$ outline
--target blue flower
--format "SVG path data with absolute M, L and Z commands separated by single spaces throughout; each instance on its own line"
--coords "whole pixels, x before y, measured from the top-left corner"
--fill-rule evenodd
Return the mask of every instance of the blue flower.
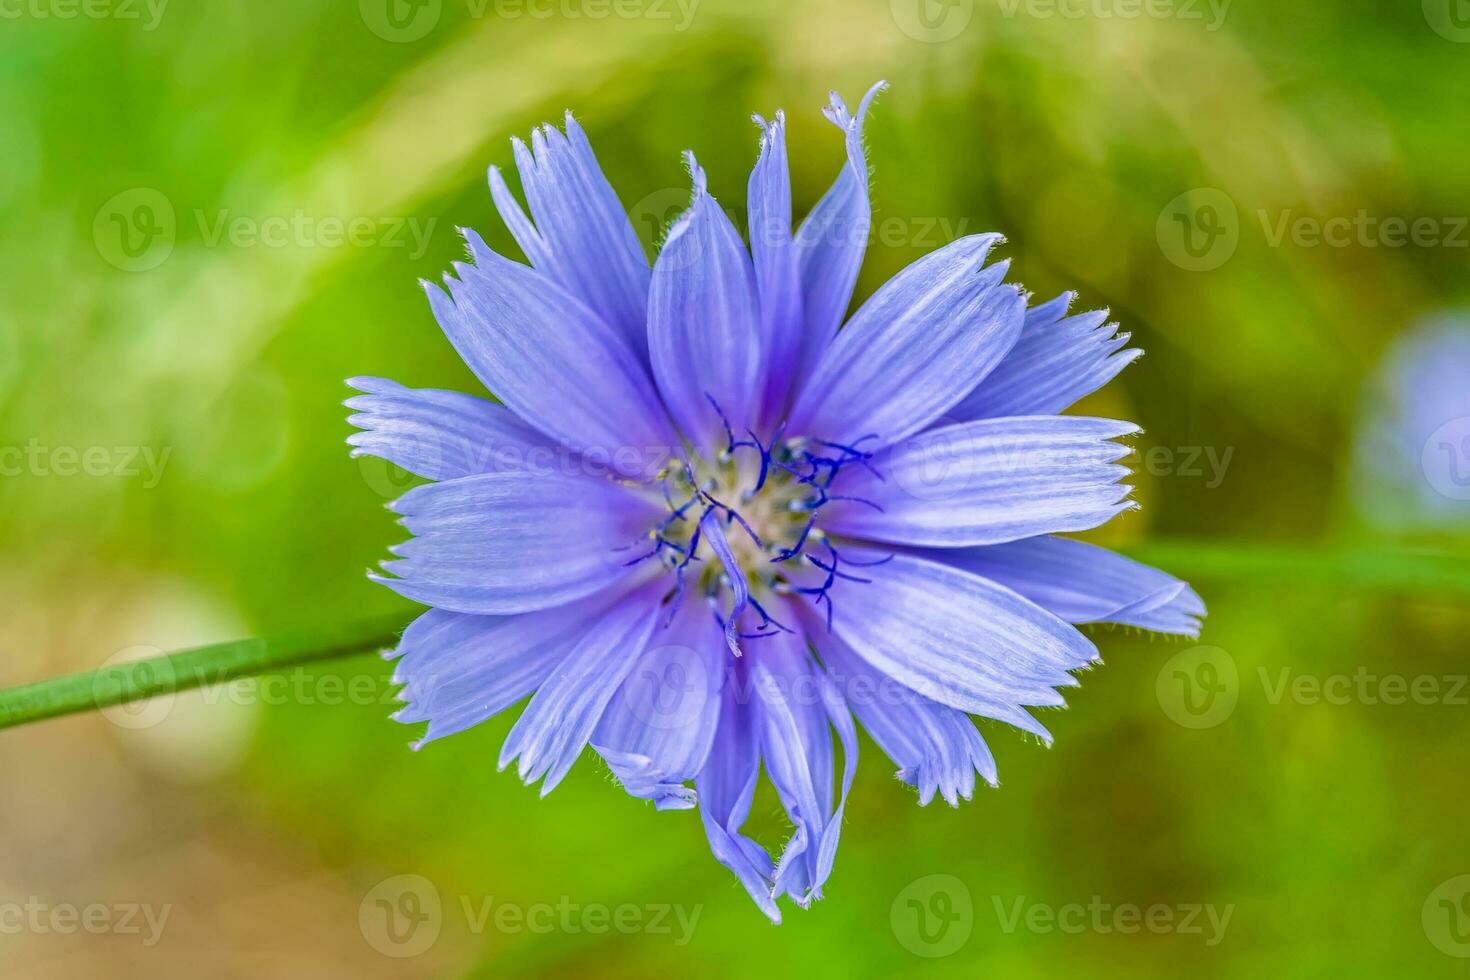
M 1352 473 L 1353 497 L 1363 521 L 1381 531 L 1406 534 L 1461 533 L 1470 530 L 1470 318 L 1465 311 L 1448 311 L 1424 319 L 1393 340 L 1374 376 L 1363 404 Z
M 652 267 L 575 119 L 512 143 L 530 215 L 492 168 L 492 199 L 530 265 L 500 256 L 467 230 L 470 262 L 456 264 L 445 291 L 425 283 L 434 316 L 459 354 L 502 404 L 452 392 L 408 389 L 385 379 L 355 378 L 353 453 L 381 456 L 431 481 L 391 505 L 412 535 L 374 579 L 432 608 L 408 628 L 396 653 L 404 722 L 427 723 L 426 742 L 463 730 L 531 696 L 498 760 L 549 793 L 590 743 L 627 792 L 669 810 L 699 807 L 711 848 L 773 921 L 783 894 L 806 907 L 830 875 L 855 767 L 860 721 L 924 803 L 972 797 L 977 775 L 994 785 L 995 763 L 971 716 L 994 718 L 1051 741 L 1027 707 L 1061 706 L 1074 672 L 1098 661 L 1097 648 L 1072 624 L 1108 622 L 1194 637 L 1205 607 L 1184 582 L 1092 545 L 1055 535 L 1097 527 L 1131 506 L 1121 464 L 1132 423 L 1059 415 L 1137 357 L 1103 312 L 1068 316 L 1071 294 L 1031 308 L 990 256 L 998 235 L 967 236 L 913 263 L 845 319 L 872 220 L 861 128 L 879 84 L 852 114 L 834 93 L 825 115 L 845 134 L 846 164 L 812 212 L 793 232 L 783 115 L 764 121 L 748 194 L 749 250 L 691 155 L 692 203 L 671 227 Z M 777 858 L 742 831 L 762 765 L 794 828 Z

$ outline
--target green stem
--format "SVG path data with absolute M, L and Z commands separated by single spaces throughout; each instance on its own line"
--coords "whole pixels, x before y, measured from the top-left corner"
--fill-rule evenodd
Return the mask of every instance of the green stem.
M 1470 563 L 1465 557 L 1440 551 L 1343 545 L 1286 546 L 1208 541 L 1160 540 L 1122 549 L 1132 557 L 1185 579 L 1236 580 L 1336 585 L 1389 591 L 1470 592 Z
M 128 703 L 142 699 L 395 645 L 405 622 L 403 616 L 387 620 L 359 622 L 324 633 L 269 639 L 249 639 L 197 648 L 155 658 L 105 667 L 96 671 L 54 678 L 0 691 L 0 729 L 74 713 Z M 1459 556 L 1437 552 L 1353 546 L 1296 547 L 1222 542 L 1156 541 L 1125 549 L 1132 556 L 1187 579 L 1311 583 L 1386 590 L 1470 593 L 1470 562 Z
M 108 666 L 99 670 L 53 678 L 0 691 L 0 729 L 89 710 L 98 709 L 313 662 L 395 646 L 404 625 L 403 616 L 349 624 L 326 633 L 306 634 L 270 639 L 248 639 L 200 647 L 163 656 Z

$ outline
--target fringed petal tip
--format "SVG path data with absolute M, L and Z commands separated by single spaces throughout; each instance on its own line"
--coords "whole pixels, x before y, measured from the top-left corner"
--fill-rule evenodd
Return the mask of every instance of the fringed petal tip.
M 404 386 L 390 379 L 372 376 L 354 376 L 344 380 L 345 385 L 363 394 L 351 396 L 342 403 L 346 407 L 355 408 L 354 401 L 361 405 L 365 400 L 362 396 L 382 395 L 396 393 L 407 390 Z
M 1038 318 L 1053 322 L 1066 316 L 1080 295 L 1077 291 L 1069 290 L 1060 294 L 1056 297 L 1031 309 L 1030 314 Z
M 697 160 L 693 150 L 685 150 L 682 155 L 687 170 L 693 183 L 693 190 L 696 201 L 708 193 L 707 186 L 707 176 L 704 170 Z
M 652 758 L 635 752 L 628 752 L 593 743 L 592 747 L 606 762 L 611 773 L 626 793 L 634 797 L 651 801 L 659 811 L 695 809 L 698 802 L 698 795 L 695 789 L 661 771 Z
M 784 110 L 778 109 L 772 118 L 768 119 L 759 113 L 752 113 L 752 120 L 762 131 L 761 150 L 764 152 L 772 141 L 779 137 L 784 129 L 786 120 Z
M 1199 639 L 1207 609 L 1197 593 L 1183 581 L 1176 581 L 1109 614 L 1108 620 L 1134 625 L 1149 632 L 1180 636 L 1193 640 Z
M 961 803 L 973 801 L 977 784 L 974 776 L 978 774 L 987 786 L 997 789 L 999 785 L 994 760 L 982 743 L 980 751 L 970 751 L 965 759 L 957 760 L 958 768 L 946 772 L 937 760 L 926 760 L 915 766 L 903 767 L 896 771 L 895 778 L 917 791 L 919 806 L 928 806 L 937 796 L 952 808 L 957 809 Z M 979 742 L 978 732 L 974 737 Z
M 493 250 L 485 241 L 482 235 L 468 226 L 456 226 L 455 229 L 464 241 L 470 262 L 468 266 L 462 263 L 451 263 L 455 270 L 460 273 L 460 279 L 464 278 L 464 269 L 472 269 L 476 271 L 486 271 L 498 263 L 504 264 L 510 261 Z
M 708 198 L 707 176 L 692 150 L 685 150 L 682 156 L 692 184 L 692 196 L 690 204 L 668 227 L 659 250 L 661 254 L 667 250 L 673 241 L 687 232 L 695 220 L 696 210 L 702 202 Z
M 860 101 L 858 110 L 855 117 L 849 110 L 845 102 L 836 90 L 829 91 L 829 104 L 823 108 L 823 113 L 832 123 L 845 132 L 852 133 L 861 129 L 862 123 L 875 97 L 888 87 L 888 82 L 881 80 L 871 86 Z

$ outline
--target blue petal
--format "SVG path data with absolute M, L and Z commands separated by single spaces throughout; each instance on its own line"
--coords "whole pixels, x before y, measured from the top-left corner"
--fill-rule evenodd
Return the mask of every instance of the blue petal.
M 1097 660 L 1097 650 L 1086 637 L 1051 613 L 1003 586 L 943 563 L 908 554 L 897 554 L 885 563 L 855 570 L 866 582 L 837 581 L 830 593 L 834 607 L 833 632 L 877 670 L 938 703 L 1035 731 L 1036 723 L 1020 706 L 1057 706 L 1065 703 L 1055 688 L 1077 684 L 1068 672 L 1088 666 Z M 882 562 L 883 554 L 847 547 L 841 553 L 855 564 Z
M 1152 631 L 1198 637 L 1206 609 L 1201 599 L 1187 584 L 1163 572 L 1094 545 L 1063 538 L 1044 536 L 987 547 L 934 552 L 929 555 L 1006 586 L 1071 623 L 1111 622 L 1131 625 Z
M 791 431 L 850 445 L 869 436 L 878 440 L 864 449 L 894 444 L 930 425 L 950 410 L 1013 345 L 1022 325 L 1024 303 L 1017 289 L 1003 283 L 1007 264 L 984 268 L 985 258 L 1000 236 L 988 235 L 963 238 L 916 261 L 883 286 L 862 306 L 826 352 L 800 394 L 791 418 Z
M 759 156 L 748 182 L 748 219 L 750 243 L 760 307 L 761 346 L 765 354 L 765 379 L 760 418 L 764 428 L 777 423 L 784 417 L 799 369 L 804 331 L 800 267 L 791 229 L 791 189 L 786 147 L 784 113 L 778 111 L 772 123 L 755 117 L 762 130 Z
M 391 505 L 415 537 L 393 549 L 399 560 L 383 562 L 383 568 L 397 578 L 370 576 L 411 599 L 451 611 L 487 615 L 501 615 L 534 611 L 582 598 L 630 575 L 631 546 L 643 539 L 665 510 L 657 502 L 611 482 L 573 476 L 519 473 L 477 475 L 415 488 Z
M 658 600 L 662 584 L 641 589 L 615 605 L 596 621 L 541 685 L 507 737 L 497 763 L 502 770 L 518 758 L 518 776 L 529 785 L 544 776 L 540 794 L 545 797 L 567 774 L 593 733 L 606 708 L 644 649 L 659 614 Z
M 725 440 L 721 414 L 739 432 L 754 421 L 751 411 L 758 397 L 761 374 L 759 307 L 750 257 L 734 225 L 707 191 L 705 174 L 690 154 L 688 159 L 694 182 L 694 203 L 671 229 L 655 263 L 648 307 L 648 335 L 653 373 L 670 413 L 685 436 L 705 450 L 723 449 Z
M 949 415 L 958 420 L 1061 413 L 1085 396 L 1101 388 L 1143 353 L 1137 349 L 1122 349 L 1131 335 L 1117 332 L 1117 324 L 1107 322 L 1108 311 L 1099 311 L 1063 318 L 1075 294 L 1068 293 L 1028 311 L 1019 340 L 1007 355 Z
M 418 476 L 432 480 L 447 480 L 476 474 L 522 468 L 555 447 L 544 436 L 504 407 L 481 398 L 455 392 L 431 389 L 410 389 L 388 379 L 360 377 L 348 380 L 349 385 L 365 393 L 348 399 L 343 403 L 355 412 L 347 420 L 362 430 L 347 437 L 353 458 L 369 454 L 386 460 Z
M 805 637 L 783 634 L 764 640 L 752 650 L 752 678 L 761 720 L 761 751 L 764 765 L 795 830 L 784 849 L 774 875 L 773 896 L 789 894 L 803 907 L 822 897 L 822 888 L 833 867 L 845 805 L 856 769 L 857 755 L 856 730 L 846 704 L 808 653 Z M 844 753 L 844 774 L 841 794 L 834 808 L 832 796 L 835 764 L 830 727 L 837 727 Z
M 624 208 L 604 175 L 582 129 L 568 112 L 565 117 L 566 135 L 547 124 L 533 131 L 530 148 L 518 139 L 512 141 L 517 167 L 535 225 L 527 218 L 496 168 L 490 171 L 491 196 L 508 228 L 535 268 L 581 301 L 615 329 L 640 358 L 646 355 L 645 316 L 650 272 L 645 254 Z
M 1089 418 L 1045 416 L 985 420 L 929 430 L 876 458 L 871 469 L 848 469 L 836 487 L 841 495 L 865 501 L 838 501 L 822 512 L 824 529 L 872 541 L 941 547 L 993 544 L 1047 533 L 1095 528 L 1136 504 L 1125 500 L 1131 488 L 1120 482 L 1130 471 L 1114 462 L 1132 451 L 1112 439 L 1139 431 L 1131 423 Z
M 732 593 L 732 608 L 725 620 L 724 634 L 729 651 L 736 657 L 743 655 L 738 640 L 740 618 L 749 604 L 749 589 L 745 575 L 729 544 L 718 512 L 712 509 L 700 520 L 700 529 L 702 536 L 719 559 L 725 572 L 725 579 Z
M 637 797 L 653 800 L 659 809 L 688 809 L 696 804 L 696 793 L 684 784 L 704 768 L 716 730 L 724 670 L 724 644 L 720 629 L 701 603 L 686 602 L 667 629 L 657 629 L 603 715 L 592 738 L 592 746 L 605 759 L 626 791 Z
M 759 772 L 759 736 L 752 706 L 742 698 L 740 692 L 749 690 L 749 662 L 743 659 L 729 662 L 721 700 L 718 726 L 714 746 L 695 782 L 700 801 L 700 812 L 712 853 L 719 862 L 732 871 L 764 914 L 777 924 L 782 916 L 769 890 L 773 869 L 770 857 L 760 845 L 740 832 L 749 814 Z
M 415 747 L 466 729 L 510 707 L 540 686 L 585 630 L 589 621 L 615 598 L 615 594 L 601 593 L 578 602 L 524 615 L 499 617 L 467 615 L 435 609 L 428 611 L 408 627 L 392 656 L 397 658 L 393 681 L 404 686 L 398 697 L 408 703 L 393 716 L 404 723 L 428 722 L 427 734 Z
M 823 112 L 844 134 L 847 161 L 838 177 L 799 227 L 795 242 L 799 257 L 804 313 L 804 324 L 798 380 L 812 370 L 844 319 L 864 256 L 871 223 L 867 164 L 862 140 L 864 120 L 875 96 L 887 86 L 881 80 L 865 94 L 854 117 L 836 92 L 830 93 L 830 104 Z
M 927 805 L 937 793 L 952 806 L 973 796 L 977 771 L 990 785 L 997 785 L 996 761 L 971 718 L 963 712 L 932 701 L 887 678 L 850 651 L 840 639 L 829 634 L 817 637 L 816 644 L 834 682 L 847 693 L 847 701 L 870 736 L 899 767 L 898 778 L 918 790 L 920 805 Z
M 465 231 L 476 265 L 455 264 L 459 279 L 447 279 L 454 300 L 426 282 L 425 287 L 438 322 L 463 359 L 487 387 L 518 416 L 557 441 L 584 453 L 605 455 L 625 475 L 636 477 L 653 475 L 671 455 L 674 438 L 647 373 L 625 341 L 585 305 L 537 271 L 493 253 L 474 232 Z

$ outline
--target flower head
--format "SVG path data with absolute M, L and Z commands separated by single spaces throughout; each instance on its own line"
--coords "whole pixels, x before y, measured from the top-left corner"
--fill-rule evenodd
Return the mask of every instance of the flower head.
M 1462 310 L 1428 317 L 1397 338 L 1386 353 L 1364 403 L 1353 468 L 1353 494 L 1360 515 L 1368 523 L 1384 531 L 1422 533 L 1470 531 L 1470 320 Z
M 440 288 L 425 284 L 434 314 L 452 344 L 501 404 L 452 392 L 412 390 L 382 379 L 355 379 L 353 451 L 384 457 L 431 481 L 392 504 L 412 535 L 375 579 L 433 608 L 410 626 L 395 653 L 406 722 L 428 722 L 426 742 L 464 729 L 531 696 L 499 759 L 549 793 L 590 743 L 629 793 L 667 809 L 700 809 L 712 850 L 774 921 L 782 894 L 804 906 L 820 896 L 832 867 L 863 724 L 926 805 L 937 794 L 954 806 L 997 773 L 972 716 L 994 718 L 1050 741 L 1028 708 L 1055 706 L 1098 650 L 1073 624 L 1105 621 L 1194 636 L 1205 607 L 1185 583 L 1097 547 L 1054 535 L 1097 527 L 1130 506 L 1121 439 L 1138 431 L 1127 422 L 1059 415 L 1137 357 L 1103 312 L 1068 316 L 1070 294 L 1032 308 L 991 257 L 998 235 L 967 236 L 915 262 L 872 295 L 844 324 L 871 223 L 862 127 L 878 85 L 852 113 L 834 93 L 826 114 L 845 136 L 847 163 L 809 216 L 793 231 L 783 115 L 764 120 L 748 194 L 749 248 L 689 155 L 693 201 L 668 232 L 652 268 L 575 119 L 513 144 L 530 215 L 492 168 L 492 198 L 530 265 L 500 256 L 467 231 L 470 256 Z M 794 827 L 776 859 L 742 831 L 762 766 Z

